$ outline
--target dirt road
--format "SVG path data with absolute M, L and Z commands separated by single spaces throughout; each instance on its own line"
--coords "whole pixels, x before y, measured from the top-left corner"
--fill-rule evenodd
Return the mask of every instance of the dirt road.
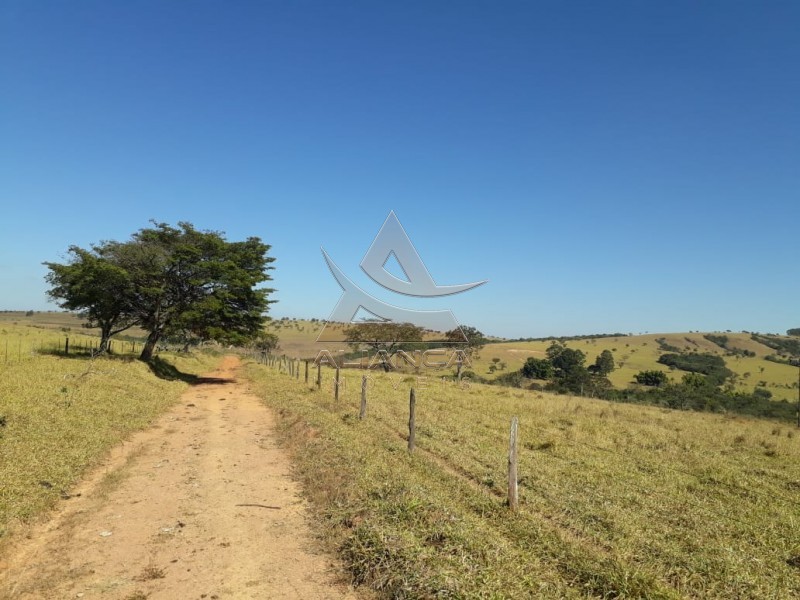
M 181 402 L 150 429 L 139 434 L 113 452 L 106 463 L 71 493 L 81 495 L 64 501 L 49 523 L 32 530 L 0 565 L 0 598 L 69 598 L 129 600 L 258 598 L 351 599 L 357 596 L 335 580 L 331 559 L 316 552 L 307 521 L 307 508 L 300 497 L 298 486 L 290 477 L 290 463 L 285 453 L 275 445 L 272 413 L 236 379 L 238 359 L 227 356 L 209 381 L 194 386 L 183 395 Z

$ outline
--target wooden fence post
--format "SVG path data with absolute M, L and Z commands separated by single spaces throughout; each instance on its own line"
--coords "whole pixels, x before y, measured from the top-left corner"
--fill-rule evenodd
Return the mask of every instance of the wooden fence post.
M 319 361 L 317 364 L 317 375 L 316 384 L 318 389 L 321 389 L 322 376 L 321 375 L 321 364 Z
M 518 419 L 515 415 L 511 421 L 508 466 L 508 506 L 512 511 L 516 511 L 518 507 L 518 440 Z
M 305 359 L 305 371 L 304 375 L 305 383 L 308 384 L 309 378 L 309 361 Z
M 295 375 L 296 379 L 299 380 L 300 376 L 300 369 L 299 364 L 300 366 L 300 360 L 296 358 Z
M 363 376 L 362 375 L 361 395 L 361 404 L 360 408 L 359 419 L 363 420 L 366 416 L 367 404 L 367 375 Z
M 410 391 L 409 410 L 409 423 L 408 452 L 413 453 L 415 446 L 415 391 L 413 386 Z
M 66 336 L 65 341 L 65 352 L 64 350 L 65 355 L 68 355 L 69 353 L 69 336 Z
M 335 381 L 335 391 L 334 398 L 338 403 L 339 397 L 340 375 L 340 368 L 337 364 L 336 370 Z

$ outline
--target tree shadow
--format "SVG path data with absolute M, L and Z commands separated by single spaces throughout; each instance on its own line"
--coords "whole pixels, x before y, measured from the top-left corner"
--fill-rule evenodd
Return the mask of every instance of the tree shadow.
M 225 384 L 234 383 L 235 379 L 211 377 L 204 377 L 182 372 L 173 365 L 157 356 L 146 363 L 154 375 L 161 379 L 172 381 L 181 381 L 191 385 L 210 384 Z
M 102 353 L 94 351 L 79 349 L 72 350 L 66 355 L 62 349 L 43 349 L 36 350 L 37 355 L 52 356 L 64 359 L 90 361 L 96 359 L 105 359 L 116 360 L 126 362 L 132 362 L 138 358 L 131 354 L 119 354 L 109 351 Z

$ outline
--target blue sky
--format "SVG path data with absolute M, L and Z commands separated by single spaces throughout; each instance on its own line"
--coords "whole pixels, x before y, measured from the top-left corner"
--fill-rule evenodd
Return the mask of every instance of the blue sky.
M 180 2 L 34 2 L 7 0 L 0 7 L 0 309 L 47 310 L 43 261 L 58 261 L 71 243 L 85 246 L 103 239 L 123 239 L 153 219 L 225 231 L 230 240 L 256 235 L 273 245 L 275 299 L 272 316 L 327 317 L 341 293 L 321 257 L 321 245 L 347 274 L 381 299 L 410 307 L 451 308 L 459 321 L 505 337 L 591 333 L 741 329 L 780 332 L 800 325 L 800 35 L 800 4 L 793 2 Z M 438 285 L 490 280 L 471 292 L 429 302 L 396 300 L 366 279 L 357 266 L 390 210 L 395 211 Z

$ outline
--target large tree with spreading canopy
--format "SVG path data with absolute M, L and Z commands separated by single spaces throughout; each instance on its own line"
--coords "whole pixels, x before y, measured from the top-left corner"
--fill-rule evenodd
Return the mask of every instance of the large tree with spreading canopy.
M 165 337 L 180 337 L 185 340 L 215 340 L 227 343 L 245 343 L 255 338 L 262 331 L 272 289 L 257 286 L 271 279 L 268 273 L 275 258 L 267 256 L 270 247 L 254 236 L 240 242 L 228 242 L 221 232 L 197 230 L 191 223 L 181 222 L 177 227 L 154 222 L 152 227 L 141 229 L 124 242 L 104 241 L 87 250 L 74 246 L 69 249 L 71 258 L 66 264 L 45 263 L 49 270 L 47 280 L 51 287 L 48 294 L 63 307 L 80 312 L 107 334 L 106 340 L 123 326 L 136 325 L 149 332 L 140 359 L 150 360 L 159 341 Z

